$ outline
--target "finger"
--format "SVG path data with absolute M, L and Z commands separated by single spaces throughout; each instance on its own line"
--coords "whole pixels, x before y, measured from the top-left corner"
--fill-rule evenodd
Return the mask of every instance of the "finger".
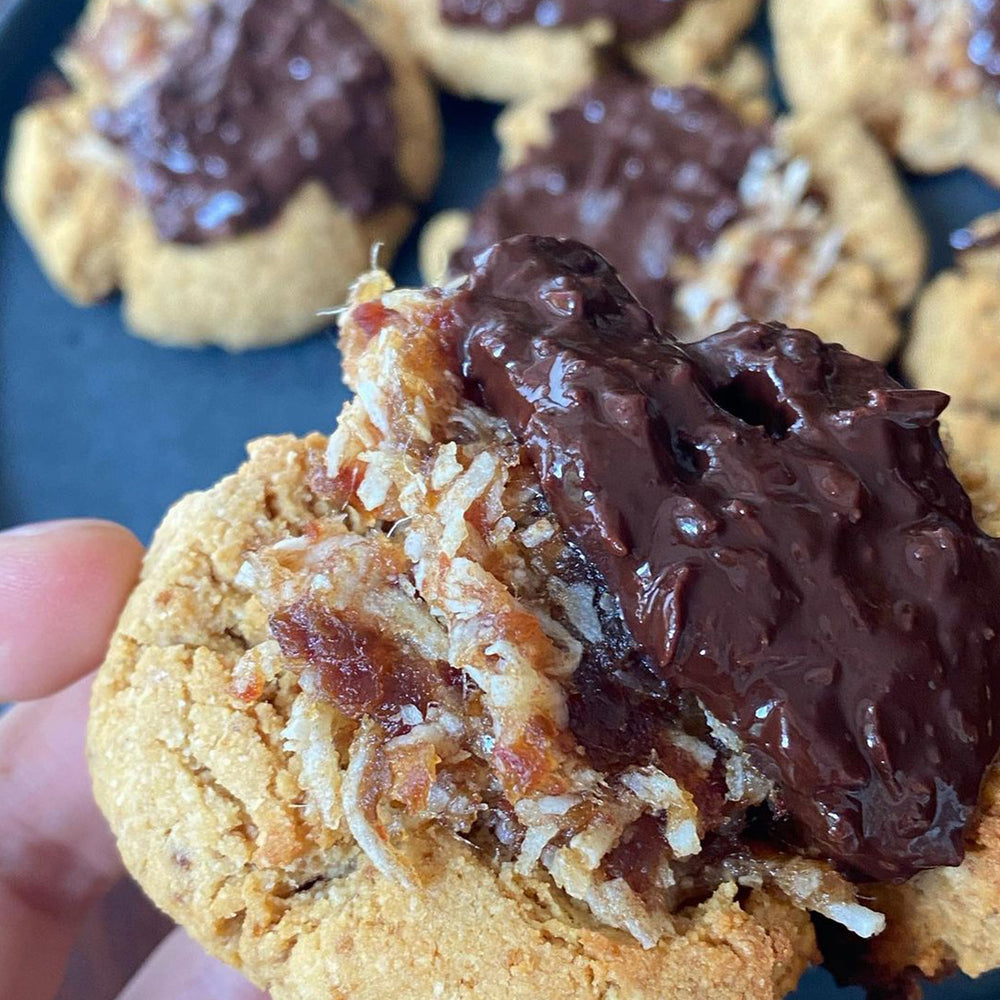
M 123 871 L 111 835 L 94 801 L 84 758 L 84 738 L 91 679 L 87 678 L 48 699 L 15 707 L 0 722 L 0 996 L 7 1000 L 48 1000 L 58 988 L 70 948 L 89 906 L 112 886 Z
M 236 971 L 208 955 L 181 930 L 176 930 L 162 943 L 119 996 L 118 1000 L 267 1000 L 267 995 L 254 987 Z
M 52 693 L 94 669 L 103 658 L 110 635 L 126 597 L 137 576 L 143 553 L 139 541 L 123 527 L 104 521 L 58 521 L 0 532 L 0 701 L 24 700 Z

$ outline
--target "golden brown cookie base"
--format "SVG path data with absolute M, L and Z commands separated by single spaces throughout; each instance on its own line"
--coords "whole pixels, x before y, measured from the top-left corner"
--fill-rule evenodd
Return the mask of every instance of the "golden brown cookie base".
M 910 340 L 903 358 L 904 369 L 914 384 L 941 390 L 950 394 L 956 407 L 1000 411 L 1000 247 L 994 246 L 960 252 L 956 267 L 940 274 L 924 290 L 914 312 Z M 998 219 L 986 216 L 973 225 L 993 229 Z
M 381 1000 L 435 996 L 527 999 L 536 997 L 747 1000 L 784 996 L 815 954 L 808 916 L 776 897 L 755 893 L 741 906 L 726 887 L 683 919 L 683 932 L 646 951 L 631 936 L 599 926 L 547 880 L 517 877 L 507 866 L 496 871 L 465 844 L 449 836 L 428 835 L 414 855 L 422 886 L 411 891 L 385 880 L 352 843 L 336 795 L 343 764 L 332 751 L 330 708 L 305 696 L 287 670 L 271 677 L 250 702 L 234 686 L 233 667 L 249 648 L 268 646 L 264 609 L 234 582 L 247 552 L 304 530 L 328 509 L 306 484 L 310 463 L 321 457 L 327 441 L 317 435 L 305 439 L 269 438 L 252 444 L 250 462 L 210 491 L 185 498 L 169 512 L 148 554 L 141 583 L 129 602 L 95 687 L 88 746 L 97 796 L 119 840 L 125 862 L 153 898 L 211 951 L 238 966 L 277 1000 Z

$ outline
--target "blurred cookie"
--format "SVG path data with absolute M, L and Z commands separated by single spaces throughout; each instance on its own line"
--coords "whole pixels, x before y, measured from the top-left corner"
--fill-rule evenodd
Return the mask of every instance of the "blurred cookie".
M 425 62 L 445 87 L 459 94 L 504 102 L 536 95 L 569 95 L 594 77 L 610 51 L 664 83 L 679 83 L 725 58 L 756 15 L 761 0 L 635 0 L 629 4 L 603 0 L 472 0 L 379 0 L 407 16 L 413 40 Z
M 15 121 L 6 179 L 7 201 L 52 281 L 75 301 L 88 304 L 121 288 L 126 321 L 135 334 L 164 343 L 190 345 L 213 343 L 234 350 L 289 341 L 325 324 L 318 311 L 341 305 L 353 276 L 365 267 L 376 241 L 392 252 L 413 223 L 415 203 L 428 195 L 437 173 L 440 151 L 438 112 L 430 88 L 401 40 L 405 34 L 390 13 L 326 0 L 92 0 L 71 42 L 58 58 L 71 88 L 28 106 Z
M 771 120 L 761 99 L 746 82 L 754 77 L 744 68 L 703 80 L 702 85 L 671 88 L 620 75 L 607 75 L 584 88 L 561 106 L 548 96 L 509 108 L 497 122 L 506 172 L 473 213 L 451 212 L 431 221 L 421 238 L 421 259 L 426 281 L 440 281 L 467 271 L 477 253 L 499 239 L 527 231 L 558 235 L 586 241 L 607 257 L 659 324 L 684 340 L 695 340 L 747 316 L 805 326 L 825 337 L 842 339 L 851 351 L 879 360 L 894 353 L 900 334 L 896 313 L 912 299 L 924 269 L 925 239 L 887 158 L 855 118 L 800 115 Z
M 770 11 L 778 67 L 786 94 L 795 109 L 858 114 L 915 171 L 935 173 L 966 165 L 1000 184 L 1000 4 L 991 0 L 784 0 L 771 0 Z
M 997 413 L 979 409 L 964 409 L 951 405 L 941 417 L 951 461 L 971 497 L 984 530 L 1000 538 L 1000 417 Z M 998 949 L 996 964 L 1000 965 L 1000 949 Z M 1000 866 L 998 866 L 998 883 L 1000 883 Z
M 957 407 L 981 407 L 994 412 L 1000 411 L 1000 214 L 982 217 L 968 228 L 953 234 L 952 241 L 956 251 L 956 266 L 936 277 L 921 294 L 914 312 L 910 339 L 903 358 L 904 369 L 915 384 L 939 389 L 951 395 Z

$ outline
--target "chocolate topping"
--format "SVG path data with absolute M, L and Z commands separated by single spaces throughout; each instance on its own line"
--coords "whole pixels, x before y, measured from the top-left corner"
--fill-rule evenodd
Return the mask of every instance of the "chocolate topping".
M 441 0 L 440 9 L 443 20 L 454 25 L 497 31 L 502 31 L 518 25 L 532 23 L 545 28 L 581 24 L 594 19 L 602 19 L 611 23 L 619 37 L 626 39 L 640 39 L 665 29 L 675 22 L 684 10 L 687 0 L 634 0 L 624 3 L 619 0 Z
M 998 746 L 993 689 L 1000 678 L 1000 545 L 977 529 L 968 498 L 948 467 L 935 421 L 948 398 L 937 392 L 904 389 L 880 367 L 804 331 L 747 322 L 687 348 L 658 332 L 603 258 L 578 243 L 521 236 L 481 254 L 454 304 L 465 372 L 488 406 L 507 420 L 528 451 L 555 514 L 619 599 L 627 625 L 662 676 L 736 731 L 759 768 L 779 786 L 772 808 L 802 850 L 828 857 L 854 878 L 902 879 L 923 868 L 958 864 L 981 779 Z
M 229 236 L 270 222 L 301 183 L 312 177 L 324 183 L 335 200 L 362 217 L 401 197 L 401 184 L 395 167 L 396 133 L 391 99 L 392 75 L 386 60 L 350 15 L 329 0 L 215 0 L 196 20 L 193 34 L 171 54 L 169 67 L 120 111 L 105 114 L 99 124 L 107 134 L 127 147 L 134 164 L 137 185 L 148 203 L 160 235 L 166 240 L 193 243 Z
M 1000 4 L 995 0 L 970 0 L 973 33 L 968 46 L 968 55 L 973 64 L 979 67 L 989 82 L 1000 86 Z
M 505 174 L 476 210 L 465 245 L 450 263 L 456 274 L 468 271 L 476 254 L 502 239 L 527 232 L 575 238 L 595 247 L 614 264 L 626 284 L 662 327 L 672 325 L 673 299 L 672 264 L 677 253 L 699 255 L 709 251 L 722 229 L 740 215 L 739 183 L 752 151 L 768 142 L 768 130 L 747 125 L 712 94 L 694 87 L 671 89 L 616 75 L 597 82 L 580 92 L 568 106 L 551 115 L 552 142 L 531 152 L 524 164 Z

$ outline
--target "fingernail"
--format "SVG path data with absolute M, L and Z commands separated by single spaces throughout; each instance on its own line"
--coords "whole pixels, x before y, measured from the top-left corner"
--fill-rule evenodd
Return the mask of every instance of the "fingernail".
M 35 537 L 59 532 L 71 528 L 75 529 L 98 526 L 102 527 L 109 526 L 111 522 L 98 519 L 59 519 L 41 522 L 20 525 L 0 531 L 0 539 Z

